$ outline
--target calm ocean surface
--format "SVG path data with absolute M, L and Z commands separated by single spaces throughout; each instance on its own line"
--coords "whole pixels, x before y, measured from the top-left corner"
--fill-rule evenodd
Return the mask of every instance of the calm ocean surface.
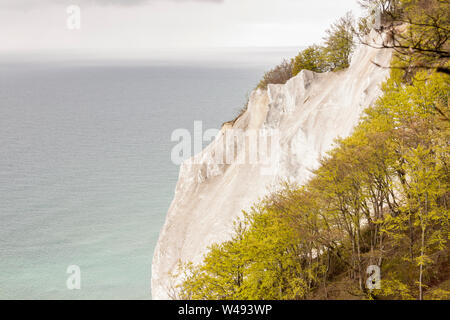
M 177 143 L 170 141 L 172 130 L 186 128 L 192 132 L 194 120 L 202 120 L 204 129 L 219 128 L 222 123 L 233 118 L 245 101 L 246 92 L 255 86 L 265 67 L 248 67 L 228 65 L 165 65 L 146 62 L 129 64 L 121 62 L 28 62 L 0 61 L 0 299 L 85 299 L 150 299 L 151 261 L 158 234 L 173 196 L 179 168 L 171 163 L 170 150 Z M 66 287 L 68 265 L 78 265 L 81 269 L 81 290 L 70 291 Z

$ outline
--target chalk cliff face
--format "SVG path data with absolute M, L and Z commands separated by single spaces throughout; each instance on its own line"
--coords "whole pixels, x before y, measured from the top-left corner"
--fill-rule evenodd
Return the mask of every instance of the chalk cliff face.
M 228 240 L 231 234 L 234 220 L 241 215 L 242 210 L 247 210 L 262 197 L 266 195 L 282 181 L 289 181 L 302 184 L 311 176 L 311 170 L 318 167 L 320 157 L 333 147 L 334 138 L 348 136 L 358 122 L 363 110 L 373 103 L 381 92 L 380 85 L 387 78 L 389 70 L 377 67 L 373 62 L 388 67 L 392 52 L 361 45 L 356 48 L 350 67 L 344 71 L 319 74 L 304 70 L 284 85 L 269 85 L 267 91 L 257 90 L 252 93 L 247 111 L 233 124 L 225 125 L 214 141 L 198 155 L 186 162 L 181 167 L 174 199 L 169 210 L 155 250 L 152 268 L 152 299 L 172 299 L 176 282 L 169 276 L 169 272 L 174 272 L 179 260 L 200 263 L 210 244 Z M 269 167 L 266 163 L 245 163 L 248 156 L 248 148 L 238 149 L 231 160 L 223 164 L 217 163 L 216 155 L 224 151 L 224 136 L 232 129 L 239 129 L 244 132 L 268 129 L 276 130 L 279 136 L 271 150 L 276 156 L 271 158 Z M 382 42 L 374 31 L 368 37 L 373 43 Z M 229 148 L 236 147 L 225 144 Z

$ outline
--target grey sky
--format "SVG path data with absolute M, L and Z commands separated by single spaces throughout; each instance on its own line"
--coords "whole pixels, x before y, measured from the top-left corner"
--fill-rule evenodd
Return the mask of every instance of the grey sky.
M 321 40 L 325 30 L 333 21 L 350 10 L 359 13 L 357 0 L 173 0 L 0 0 L 0 36 L 2 40 L 0 51 L 5 52 L 17 51 L 56 50 L 84 50 L 93 49 L 107 51 L 121 50 L 128 51 L 142 51 L 158 48 L 188 49 L 192 50 L 215 47 L 267 47 L 304 46 Z M 81 10 L 81 31 L 69 31 L 66 26 L 67 17 L 66 8 L 70 4 L 80 5 Z

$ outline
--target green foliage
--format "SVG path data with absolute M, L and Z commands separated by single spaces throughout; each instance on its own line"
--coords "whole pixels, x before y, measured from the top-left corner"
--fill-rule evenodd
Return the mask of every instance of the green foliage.
M 325 44 L 324 46 L 313 45 L 300 52 L 298 56 L 293 59 L 293 76 L 297 75 L 302 70 L 308 70 L 320 73 L 330 71 L 336 71 L 347 68 L 350 62 L 350 58 L 354 45 L 353 37 L 354 27 L 354 20 L 351 14 L 347 12 L 347 15 L 343 17 L 336 22 L 326 31 Z
M 182 299 L 242 299 L 246 300 L 261 299 L 286 299 L 294 297 L 303 297 L 308 290 L 304 278 L 299 276 L 308 274 L 316 266 L 302 267 L 302 257 L 298 255 L 299 251 L 298 244 L 296 240 L 298 236 L 286 221 L 277 216 L 277 212 L 268 206 L 255 209 L 250 213 L 244 215 L 244 220 L 235 224 L 235 236 L 232 240 L 219 245 L 212 246 L 209 253 L 200 266 L 194 267 L 190 264 L 184 266 L 183 271 L 186 276 L 182 288 Z
M 449 42 L 450 36 L 450 31 L 449 27 L 450 19 L 450 4 L 448 1 L 434 0 L 400 0 L 399 3 L 402 9 L 401 13 L 394 16 L 395 20 L 400 21 L 407 24 L 408 28 L 407 32 L 401 33 L 393 33 L 396 50 L 401 57 L 404 63 L 411 69 L 421 69 L 438 68 L 438 70 L 445 70 L 450 74 L 449 68 L 444 66 L 448 61 L 450 57 L 450 46 Z
M 354 18 L 349 12 L 346 15 L 333 24 L 326 32 L 324 53 L 326 57 L 326 61 L 331 70 L 339 70 L 347 68 L 350 62 L 350 58 L 354 45 Z
M 381 24 L 379 32 L 384 32 L 389 36 L 382 47 L 394 49 L 398 59 L 394 67 L 405 70 L 405 79 L 409 79 L 419 70 L 435 70 L 443 73 L 450 74 L 448 63 L 450 56 L 450 31 L 449 27 L 450 19 L 450 2 L 439 0 L 360 0 L 362 7 L 368 10 L 368 15 L 359 21 L 360 37 L 368 31 L 365 27 L 369 21 L 373 21 L 378 13 Z
M 324 48 L 320 46 L 314 45 L 300 52 L 298 56 L 294 58 L 293 65 L 293 76 L 296 76 L 300 71 L 304 70 L 308 70 L 320 73 L 322 72 L 329 71 L 329 68 L 326 62 Z
M 267 89 L 268 84 L 283 84 L 303 70 L 308 70 L 320 73 L 330 71 L 336 71 L 347 68 L 350 62 L 350 58 L 354 45 L 353 37 L 354 27 L 354 20 L 351 14 L 347 12 L 347 15 L 343 17 L 336 22 L 326 31 L 325 46 L 313 45 L 300 52 L 297 56 L 289 61 L 285 60 L 279 65 L 266 73 L 256 88 L 263 89 Z

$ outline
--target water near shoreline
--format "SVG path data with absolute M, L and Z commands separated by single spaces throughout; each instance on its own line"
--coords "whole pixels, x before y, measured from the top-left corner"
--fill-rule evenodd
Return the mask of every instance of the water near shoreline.
M 232 118 L 245 101 L 245 95 L 257 82 L 265 67 L 178 65 L 153 65 L 149 63 L 124 63 L 88 61 L 15 63 L 0 62 L 0 299 L 45 299 L 57 298 L 78 299 L 150 299 L 151 260 L 158 235 L 171 201 L 179 170 L 170 160 L 170 152 L 175 143 L 170 141 L 171 132 L 178 128 L 193 129 L 194 120 L 203 120 L 203 128 L 218 128 L 224 121 Z M 78 265 L 81 269 L 81 290 L 68 291 L 66 287 L 66 270 L 69 265 Z

